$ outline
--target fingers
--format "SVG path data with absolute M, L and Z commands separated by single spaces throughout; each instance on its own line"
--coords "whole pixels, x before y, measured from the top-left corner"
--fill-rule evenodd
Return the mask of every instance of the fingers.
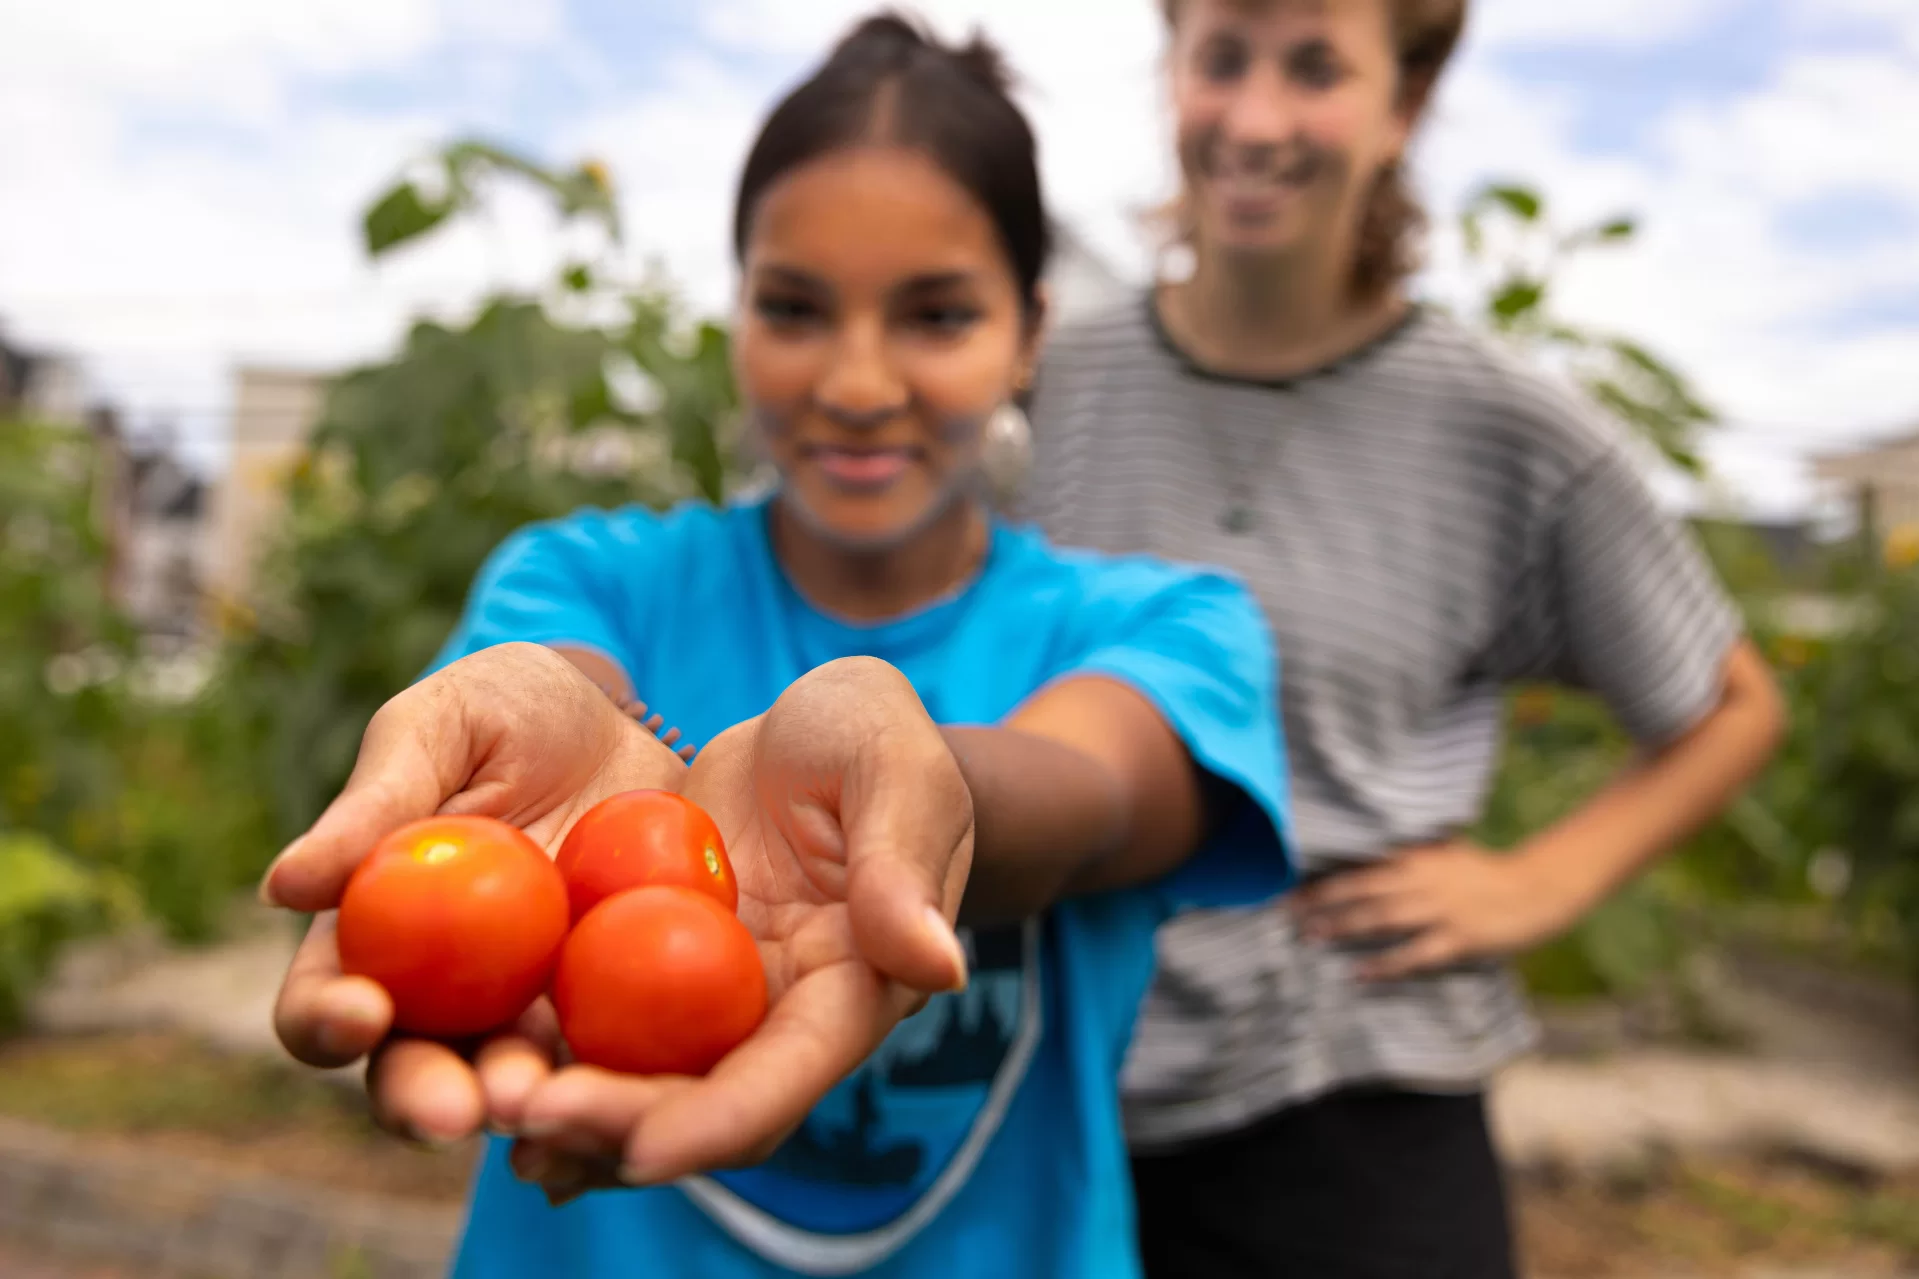
M 1360 979 L 1371 982 L 1383 982 L 1401 980 L 1454 966 L 1465 958 L 1464 946 L 1448 932 L 1438 929 L 1430 929 L 1362 964 L 1358 970 Z
M 451 1145 L 479 1133 L 485 1118 L 485 1099 L 474 1069 L 448 1045 L 423 1039 L 397 1038 L 388 1041 L 374 1056 L 369 1065 L 367 1087 L 376 1121 L 397 1134 L 433 1145 Z
M 557 1072 L 541 1085 L 526 1103 L 519 1132 L 541 1146 L 576 1156 L 610 1159 L 617 1165 L 633 1128 L 659 1099 L 674 1088 L 687 1086 L 690 1081 L 680 1077 L 647 1077 L 623 1075 L 590 1066 L 572 1065 Z
M 1307 911 L 1301 918 L 1301 928 L 1308 937 L 1324 941 L 1357 940 L 1408 933 L 1428 928 L 1439 922 L 1443 914 L 1440 904 L 1432 899 L 1403 894 L 1363 899 L 1348 905 Z
M 522 1017 L 514 1032 L 497 1036 L 482 1046 L 473 1061 L 484 1101 L 487 1126 L 502 1133 L 519 1133 L 523 1130 L 525 1105 L 534 1092 L 553 1075 L 557 1065 L 560 1043 L 557 1019 L 549 1002 L 542 998 Z
M 1362 902 L 1392 892 L 1398 885 L 1400 867 L 1395 863 L 1389 862 L 1375 866 L 1347 871 L 1324 878 L 1299 889 L 1291 898 L 1295 909 L 1302 912 L 1326 911 Z
M 345 788 L 308 831 L 281 853 L 262 881 L 261 896 L 268 903 L 298 910 L 323 910 L 336 906 L 352 872 L 381 838 L 406 823 L 433 815 L 470 775 L 472 743 L 457 684 L 443 672 L 392 697 L 373 718 L 363 738 L 358 758 Z
M 620 1158 L 619 1179 L 625 1185 L 656 1185 L 693 1173 L 760 1162 L 790 1134 L 829 1090 L 864 1061 L 906 1009 L 912 994 L 886 986 L 864 965 L 847 962 L 816 971 L 793 986 L 756 1033 L 702 1078 L 621 1076 L 586 1066 L 567 1067 L 540 1086 L 525 1107 L 522 1129 L 533 1141 L 521 1161 L 553 1190 L 580 1169 L 552 1159 L 559 1154 L 593 1161 Z
M 951 924 L 971 868 L 974 834 L 971 797 L 947 747 L 934 731 L 925 740 L 923 749 L 888 747 L 862 751 L 842 788 L 841 809 L 848 870 L 847 901 L 855 939 L 864 958 L 885 974 L 919 992 L 939 992 L 963 988 L 967 979 L 964 953 Z
M 865 964 L 848 962 L 815 971 L 793 986 L 760 1029 L 704 1078 L 663 1092 L 627 1141 L 621 1179 L 631 1185 L 660 1184 L 698 1171 L 755 1164 L 767 1158 L 829 1091 L 869 1056 L 904 1013 L 912 993 L 885 985 Z
M 905 855 L 876 854 L 854 863 L 848 886 L 848 908 L 852 930 L 862 957 L 885 974 L 917 992 L 933 993 L 963 989 L 968 981 L 965 954 L 947 914 L 926 882 L 924 867 Z
M 335 936 L 335 916 L 330 912 L 317 916 L 289 966 L 274 1007 L 275 1032 L 293 1058 L 312 1066 L 329 1069 L 347 1065 L 372 1051 L 388 1033 L 393 1015 L 392 1001 L 381 987 L 368 979 L 342 975 Z

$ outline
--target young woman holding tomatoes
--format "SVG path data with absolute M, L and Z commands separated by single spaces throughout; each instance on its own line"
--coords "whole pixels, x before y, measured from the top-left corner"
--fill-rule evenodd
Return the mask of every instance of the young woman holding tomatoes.
M 438 673 L 398 698 L 372 727 L 350 790 L 268 877 L 269 895 L 292 906 L 325 907 L 366 846 L 404 820 L 438 810 L 501 815 L 550 847 L 593 802 L 636 785 L 674 787 L 712 813 L 733 856 L 740 917 L 756 935 L 773 1003 L 763 1026 L 703 1079 L 628 1077 L 576 1065 L 554 1070 L 548 1012 L 464 1057 L 449 1046 L 399 1038 L 380 1050 L 369 1086 L 390 1123 L 444 1139 L 487 1123 L 520 1136 L 488 1151 L 455 1272 L 457 1276 L 883 1274 L 1109 1279 L 1138 1272 L 1115 1075 L 1153 965 L 1153 927 L 1179 907 L 1263 902 L 1288 882 L 1273 656 L 1254 603 L 1227 579 L 1154 561 L 1064 552 L 989 519 L 980 497 L 984 438 L 1025 385 L 1039 342 L 1047 235 L 1030 132 L 986 46 L 951 51 L 890 16 L 867 21 L 771 115 L 744 166 L 735 228 L 743 275 L 734 348 L 740 395 L 781 479 L 772 497 L 713 510 L 586 512 L 517 534 L 487 564 Z M 343 976 L 324 916 L 282 991 L 281 1035 L 306 1060 L 339 1062 L 373 1046 L 391 1021 L 380 992 Z M 690 769 L 591 691 L 580 669 L 625 697 L 635 687 L 704 745 Z

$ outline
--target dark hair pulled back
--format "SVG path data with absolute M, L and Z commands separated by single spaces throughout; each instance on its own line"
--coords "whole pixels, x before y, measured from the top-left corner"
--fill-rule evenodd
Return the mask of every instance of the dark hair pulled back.
M 1052 243 L 1038 176 L 1035 136 L 1010 94 L 1010 76 L 999 51 L 979 34 L 962 46 L 943 44 L 918 22 L 892 10 L 863 19 L 845 36 L 818 70 L 783 99 L 767 118 L 748 156 L 738 185 L 733 228 L 736 255 L 743 260 L 757 206 L 770 186 L 787 173 L 831 152 L 861 144 L 895 144 L 921 150 L 977 200 L 991 218 L 1013 269 L 1025 308 L 1033 312 Z

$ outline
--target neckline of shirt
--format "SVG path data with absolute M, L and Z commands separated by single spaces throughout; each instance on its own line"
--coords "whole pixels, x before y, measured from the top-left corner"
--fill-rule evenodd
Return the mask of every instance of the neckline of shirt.
M 1013 531 L 1000 519 L 990 519 L 987 551 L 973 572 L 949 591 L 902 614 L 883 619 L 863 620 L 843 617 L 819 607 L 795 586 L 776 556 L 768 520 L 775 491 L 739 504 L 751 513 L 757 549 L 766 570 L 797 616 L 804 617 L 812 628 L 859 643 L 868 650 L 886 649 L 893 651 L 913 647 L 943 636 L 1009 551 Z
M 1179 345 L 1166 327 L 1158 305 L 1157 285 L 1144 290 L 1139 303 L 1149 331 L 1157 344 L 1190 375 L 1209 381 L 1277 390 L 1295 390 L 1305 383 L 1320 380 L 1346 372 L 1382 353 L 1414 328 L 1428 311 L 1417 299 L 1409 302 L 1403 314 L 1389 326 L 1352 349 L 1323 363 L 1284 377 L 1263 378 L 1224 372 L 1207 366 Z

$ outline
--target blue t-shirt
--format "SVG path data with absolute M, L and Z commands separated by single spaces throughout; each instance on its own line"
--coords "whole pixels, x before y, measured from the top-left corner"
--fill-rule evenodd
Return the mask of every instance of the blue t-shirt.
M 1153 930 L 1177 906 L 1257 903 L 1291 882 L 1273 653 L 1259 608 L 1237 585 L 1210 573 L 1055 549 L 1029 531 L 997 526 L 984 567 L 961 592 L 895 621 L 856 625 L 822 613 L 799 596 L 776 565 L 762 503 L 712 510 L 586 512 L 519 532 L 492 556 L 438 665 L 502 641 L 587 646 L 615 660 L 649 704 L 696 743 L 767 709 L 788 684 L 820 664 L 853 654 L 883 658 L 907 675 L 937 723 L 995 724 L 1048 683 L 1081 672 L 1124 680 L 1157 704 L 1201 766 L 1240 794 L 1209 847 L 1158 884 L 1069 901 L 1020 926 L 960 932 L 972 965 L 969 985 L 901 1023 L 872 1058 L 824 1099 L 793 1137 L 764 1165 L 656 1189 L 596 1192 L 557 1210 L 509 1172 L 506 1142 L 491 1142 L 474 1194 L 455 1279 L 596 1276 L 726 1279 L 799 1273 L 1009 1279 L 1121 1279 L 1139 1273 L 1117 1081 L 1137 1009 L 1154 969 Z

